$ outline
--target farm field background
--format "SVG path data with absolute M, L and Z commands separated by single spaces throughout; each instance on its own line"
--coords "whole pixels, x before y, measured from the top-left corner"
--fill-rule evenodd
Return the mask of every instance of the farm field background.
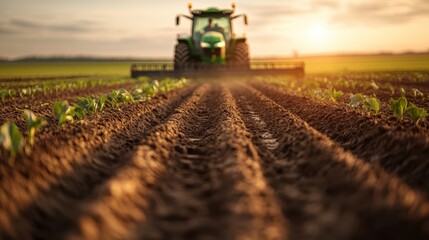
M 345 56 L 307 57 L 292 59 L 263 59 L 272 61 L 281 60 L 289 60 L 304 61 L 306 65 L 306 73 L 312 74 L 317 73 L 331 73 L 349 71 L 420 71 L 424 70 L 429 71 L 429 55 L 392 55 L 390 56 Z M 107 76 L 105 75 L 116 76 L 129 76 L 130 66 L 133 62 L 113 61 L 111 62 L 4 62 L 0 63 L 0 78 L 23 77 L 69 76 L 90 75 Z

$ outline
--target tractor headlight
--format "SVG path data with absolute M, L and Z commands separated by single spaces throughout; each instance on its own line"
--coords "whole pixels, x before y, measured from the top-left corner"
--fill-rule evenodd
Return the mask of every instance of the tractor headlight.
M 222 48 L 225 47 L 225 42 L 223 41 L 219 42 L 218 42 L 214 44 L 214 47 L 218 48 Z
M 201 42 L 200 46 L 202 47 L 200 48 L 210 48 L 211 46 L 211 44 L 206 42 Z

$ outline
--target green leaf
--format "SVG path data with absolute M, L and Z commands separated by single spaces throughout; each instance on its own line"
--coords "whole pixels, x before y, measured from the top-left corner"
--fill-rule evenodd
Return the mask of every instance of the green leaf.
M 419 122 L 420 121 L 424 119 L 424 118 L 428 116 L 428 115 L 425 109 L 424 108 L 420 108 L 415 105 L 411 103 L 410 102 L 410 107 L 407 108 L 407 113 L 415 124 L 417 125 Z
M 26 119 L 28 127 L 28 133 L 30 145 L 34 145 L 34 141 L 36 130 L 38 129 L 47 123 L 44 119 L 40 118 L 37 117 L 32 111 L 28 110 L 24 110 L 23 113 L 25 119 Z
M 390 99 L 390 107 L 392 111 L 394 116 L 399 118 L 402 119 L 403 115 L 405 112 L 407 108 L 408 104 L 408 102 L 405 96 L 402 96 L 396 100 L 392 99 Z
M 355 94 L 351 96 L 350 95 L 350 100 L 349 105 L 351 105 L 353 107 L 358 107 L 364 100 L 364 96 L 361 94 Z
M 21 153 L 24 144 L 24 140 L 22 135 L 15 123 L 8 121 L 1 126 L 0 131 L 0 143 L 4 149 L 10 153 L 10 157 L 13 159 L 15 158 L 17 154 Z
M 368 98 L 367 96 L 365 99 L 365 105 L 364 105 L 367 111 L 372 111 L 376 113 L 378 113 L 380 109 L 380 105 L 377 99 L 373 97 Z
M 73 122 L 74 108 L 75 107 L 69 106 L 69 105 L 67 101 L 62 101 L 60 102 L 55 102 L 53 105 L 53 109 L 55 116 L 58 121 L 58 125 L 61 125 L 67 122 Z
M 424 97 L 424 95 L 421 91 L 416 88 L 412 88 L 411 90 L 412 90 L 414 98 L 415 97 Z

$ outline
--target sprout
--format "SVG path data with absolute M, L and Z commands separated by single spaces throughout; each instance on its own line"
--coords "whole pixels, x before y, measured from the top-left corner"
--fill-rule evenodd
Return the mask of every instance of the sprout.
M 55 102 L 53 105 L 53 109 L 55 116 L 58 121 L 58 125 L 61 125 L 67 122 L 73 122 L 74 109 L 71 105 L 70 107 L 67 101 L 62 101 L 60 102 Z
M 424 97 L 424 95 L 421 91 L 416 88 L 412 88 L 411 90 L 412 90 L 414 98 L 415 97 Z
M 374 97 L 370 97 L 360 94 L 356 94 L 351 96 L 350 95 L 350 100 L 349 105 L 353 106 L 351 107 L 356 107 L 361 106 L 363 110 L 369 112 L 373 111 L 374 113 L 378 113 L 380 109 L 380 105 L 378 100 Z
M 415 105 L 411 103 L 410 102 L 410 107 L 407 108 L 407 113 L 415 124 L 418 125 L 419 121 L 423 120 L 424 118 L 428 116 L 428 115 L 425 109 L 424 108 L 420 108 Z
M 40 118 L 37 117 L 32 111 L 28 110 L 24 110 L 23 112 L 24 118 L 25 118 L 27 122 L 28 128 L 29 134 L 28 132 L 30 146 L 31 145 L 34 145 L 34 139 L 36 131 L 44 125 L 46 124 L 46 121 L 44 119 Z
M 407 110 L 408 102 L 405 96 L 401 96 L 403 97 L 399 97 L 397 100 L 391 99 L 390 100 L 390 107 L 393 112 L 393 114 L 394 116 L 400 118 L 402 121 L 403 115 L 406 111 Z
M 388 89 L 393 95 L 395 93 L 395 89 L 394 88 L 390 83 L 386 83 L 385 85 L 386 89 Z
M 11 159 L 15 159 L 16 155 L 22 152 L 22 151 L 24 144 L 24 140 L 22 135 L 15 123 L 8 121 L 1 126 L 0 131 L 0 144 L 5 150 L 9 152 L 10 156 Z
M 374 81 L 370 81 L 372 82 L 368 85 L 375 90 L 378 90 L 379 88 L 379 87 Z

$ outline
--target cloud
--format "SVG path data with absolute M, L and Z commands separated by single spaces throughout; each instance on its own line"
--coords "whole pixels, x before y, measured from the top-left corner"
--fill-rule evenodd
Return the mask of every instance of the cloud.
M 17 32 L 15 31 L 5 27 L 0 26 L 0 34 L 5 35 L 9 35 L 14 34 Z
M 123 56 L 135 56 L 158 57 L 173 56 L 175 42 L 173 38 L 159 38 L 155 36 L 148 36 L 144 37 L 129 37 L 116 40 L 108 40 L 104 39 L 94 40 L 90 40 L 78 38 L 67 38 L 63 37 L 51 38 L 45 37 L 27 38 L 29 37 L 15 39 L 14 41 L 10 41 L 0 38 L 0 46 L 1 46 L 7 43 L 8 47 L 0 50 L 3 55 L 12 56 L 35 55 L 54 55 L 59 53 L 67 55 L 81 55 L 112 56 L 116 55 Z
M 101 30 L 97 23 L 92 21 L 86 20 L 80 20 L 74 21 L 70 23 L 48 23 L 34 20 L 15 18 L 6 22 L 7 29 L 11 31 L 10 33 L 30 33 L 43 31 L 53 33 L 84 33 L 92 31 Z
M 256 26 L 258 28 L 263 28 L 270 25 L 290 19 L 296 19 L 302 16 L 311 15 L 317 14 L 323 11 L 330 11 L 328 12 L 336 11 L 340 6 L 337 0 L 305 0 L 301 1 L 295 1 L 286 3 L 279 1 L 268 1 L 253 3 L 243 3 L 245 10 L 252 13 L 251 18 L 256 20 L 252 22 L 252 26 Z
M 330 17 L 330 22 L 334 24 L 354 25 L 371 24 L 399 24 L 408 22 L 418 18 L 429 16 L 429 1 L 425 0 L 411 0 L 407 2 L 397 1 L 370 3 L 366 2 L 356 3 L 348 3 L 343 10 L 335 13 Z

